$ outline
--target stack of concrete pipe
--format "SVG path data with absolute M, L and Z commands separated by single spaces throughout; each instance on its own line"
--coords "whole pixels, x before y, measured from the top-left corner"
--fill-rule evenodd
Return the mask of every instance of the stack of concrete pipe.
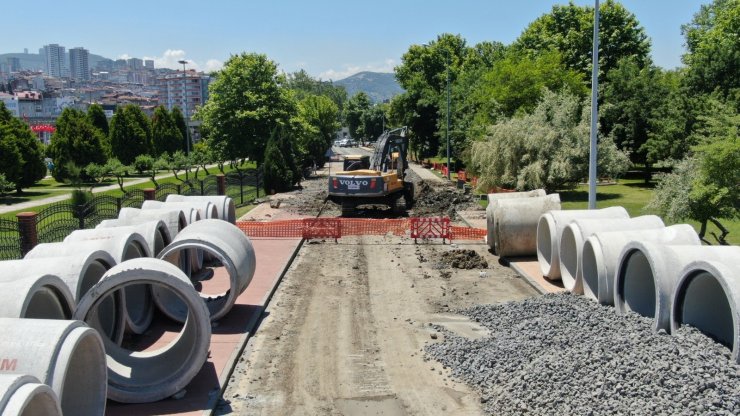
M 583 294 L 582 259 L 583 246 L 586 239 L 597 232 L 659 229 L 666 227 L 659 217 L 651 215 L 641 217 L 621 219 L 574 219 L 564 228 L 559 242 L 560 270 L 561 278 L 564 288 L 572 293 Z
M 61 416 L 62 414 L 58 397 L 49 386 L 41 383 L 37 378 L 27 375 L 12 373 L 7 374 L 0 374 L 0 415 L 27 416 L 35 415 L 56 416 Z
M 216 207 L 219 219 L 226 221 L 234 225 L 236 221 L 236 211 L 233 199 L 227 196 L 190 196 L 175 194 L 169 194 L 166 199 L 166 203 L 175 203 L 196 201 L 199 202 L 210 202 Z
M 499 201 L 505 199 L 513 199 L 539 197 L 547 195 L 543 189 L 538 189 L 533 191 L 521 192 L 509 192 L 488 194 L 488 205 L 486 210 L 487 230 L 487 243 L 493 253 L 498 254 L 499 241 L 497 240 L 498 236 L 495 231 L 497 227 L 498 219 L 495 212 L 499 205 Z
M 501 199 L 496 201 L 497 206 L 494 211 L 495 225 L 494 235 L 497 255 L 504 257 L 512 257 L 533 256 L 537 250 L 537 226 L 540 216 L 547 212 L 555 212 L 560 209 L 560 199 L 557 193 L 544 196 L 536 196 L 524 198 Z
M 125 262 L 110 269 L 103 277 L 81 300 L 74 314 L 74 318 L 87 322 L 95 318 L 95 310 L 101 301 L 112 293 L 119 292 L 132 285 L 151 286 L 156 290 L 163 288 L 177 298 L 184 308 L 187 318 L 179 334 L 167 345 L 153 351 L 139 352 L 129 350 L 107 339 L 103 339 L 108 366 L 108 397 L 113 400 L 125 403 L 141 403 L 157 401 L 171 396 L 181 391 L 200 370 L 207 358 L 211 332 L 211 327 L 208 309 L 188 277 L 174 265 L 160 259 L 144 258 L 136 258 Z
M 586 239 L 583 245 L 581 256 L 581 272 L 584 295 L 605 305 L 614 305 L 614 277 L 619 264 L 620 255 L 625 246 L 632 241 L 652 242 L 663 245 L 689 245 L 700 246 L 701 242 L 694 228 L 686 224 L 678 224 L 663 228 L 642 230 L 597 232 Z
M 703 246 L 693 227 L 683 224 L 665 227 L 661 219 L 654 216 L 630 218 L 622 206 L 598 210 L 551 211 L 543 214 L 539 220 L 537 235 L 537 254 L 543 275 L 551 280 L 562 279 L 564 288 L 573 293 L 582 294 L 603 304 L 613 305 L 619 314 L 633 312 L 654 319 L 654 331 L 672 332 L 685 324 L 693 326 L 719 342 L 731 348 L 733 361 L 740 363 L 740 246 Z
M 543 276 L 551 280 L 560 280 L 561 276 L 560 265 L 560 240 L 565 227 L 572 221 L 578 219 L 622 219 L 629 218 L 627 211 L 622 207 L 612 207 L 596 210 L 562 210 L 550 211 L 542 214 L 538 221 L 537 230 L 537 257 Z
M 106 383 L 107 375 L 105 353 L 102 340 L 98 332 L 79 321 L 60 320 L 0 318 L 0 357 L 0 375 L 5 384 L 0 387 L 0 409 L 9 404 L 12 399 L 15 407 L 19 404 L 38 406 L 42 409 L 51 409 L 49 414 L 54 414 L 53 396 L 49 395 L 47 390 L 36 385 L 33 378 L 49 386 L 56 396 L 62 413 L 68 415 L 99 415 L 104 414 L 107 394 Z M 32 402 L 34 390 L 45 396 L 38 399 L 44 401 L 34 405 Z M 17 377 L 8 379 L 8 373 L 30 376 L 34 378 Z M 29 414 L 47 415 L 46 412 Z
M 186 228 L 159 254 L 159 258 L 167 259 L 171 256 L 177 256 L 179 251 L 197 249 L 203 251 L 219 260 L 226 270 L 229 276 L 229 288 L 224 292 L 218 294 L 202 295 L 208 308 L 211 320 L 218 320 L 229 312 L 236 299 L 247 287 L 253 277 L 256 266 L 256 260 L 254 250 L 250 241 L 236 226 L 221 220 L 206 219 L 195 223 Z M 166 289 L 160 288 L 154 288 L 154 300 L 158 307 L 170 318 L 180 322 L 184 321 L 186 317 L 185 310 L 180 303 L 176 301 Z

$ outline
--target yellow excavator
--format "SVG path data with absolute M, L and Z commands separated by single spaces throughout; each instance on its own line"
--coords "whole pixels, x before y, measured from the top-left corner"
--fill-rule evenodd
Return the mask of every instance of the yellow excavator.
M 407 156 L 408 146 L 407 129 L 404 127 L 383 133 L 378 139 L 372 156 L 349 155 L 345 157 L 342 171 L 329 175 L 328 193 L 330 200 L 341 205 L 343 217 L 354 216 L 359 205 L 388 205 L 395 213 L 399 214 L 412 207 L 414 192 L 413 183 L 404 181 L 405 171 L 408 167 Z

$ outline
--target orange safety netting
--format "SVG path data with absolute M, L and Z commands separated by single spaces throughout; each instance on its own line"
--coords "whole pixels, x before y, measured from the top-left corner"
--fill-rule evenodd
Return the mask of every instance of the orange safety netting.
M 440 230 L 425 237 L 430 238 L 444 238 L 460 240 L 473 240 L 484 239 L 487 230 L 465 227 L 449 226 L 449 218 L 437 218 L 369 219 L 341 218 L 306 218 L 295 220 L 283 220 L 266 222 L 246 221 L 237 221 L 236 225 L 247 235 L 251 237 L 280 238 L 333 238 L 337 239 L 343 236 L 380 235 L 392 234 L 398 236 L 407 235 L 415 227 L 414 223 L 428 224 L 430 222 L 439 222 L 446 225 L 437 230 Z

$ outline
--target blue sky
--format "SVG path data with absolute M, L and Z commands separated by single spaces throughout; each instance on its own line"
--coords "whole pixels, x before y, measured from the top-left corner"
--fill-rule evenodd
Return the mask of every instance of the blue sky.
M 531 21 L 550 10 L 553 5 L 568 2 L 544 0 L 368 0 L 362 1 L 240 0 L 160 0 L 115 2 L 94 0 L 37 0 L 30 4 L 5 5 L 1 24 L 0 53 L 29 51 L 36 53 L 43 44 L 57 43 L 68 47 L 84 46 L 93 53 L 112 58 L 127 57 L 154 58 L 157 66 L 178 67 L 177 59 L 189 59 L 197 69 L 217 69 L 230 55 L 245 51 L 265 53 L 279 64 L 282 70 L 290 72 L 303 68 L 310 74 L 325 79 L 339 79 L 363 70 L 390 72 L 410 45 L 425 43 L 446 32 L 462 35 L 471 45 L 484 40 L 496 40 L 507 44 L 513 41 Z M 679 67 L 684 48 L 679 26 L 690 21 L 701 5 L 711 0 L 623 0 L 625 7 L 635 14 L 651 39 L 653 59 L 658 65 L 668 68 Z M 593 0 L 575 0 L 576 4 L 593 4 Z

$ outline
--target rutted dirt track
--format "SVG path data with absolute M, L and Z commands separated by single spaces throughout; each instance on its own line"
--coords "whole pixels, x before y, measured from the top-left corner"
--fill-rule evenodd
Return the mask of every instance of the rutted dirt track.
M 459 334 L 474 338 L 482 335 L 484 329 L 451 311 L 476 304 L 500 302 L 534 296 L 536 292 L 507 268 L 503 267 L 482 242 L 446 245 L 438 241 L 415 245 L 410 238 L 389 236 L 381 237 L 343 237 L 338 244 L 333 241 L 312 242 L 304 245 L 270 303 L 263 321 L 245 350 L 217 410 L 216 414 L 265 415 L 430 415 L 436 414 L 482 415 L 480 397 L 467 386 L 453 381 L 439 363 L 424 360 L 424 344 L 438 341 L 444 336 L 434 328 L 439 324 Z M 477 269 L 452 268 L 451 262 L 457 257 L 474 258 Z M 476 253 L 462 253 L 460 249 L 471 249 Z M 304 183 L 305 192 L 313 185 Z

